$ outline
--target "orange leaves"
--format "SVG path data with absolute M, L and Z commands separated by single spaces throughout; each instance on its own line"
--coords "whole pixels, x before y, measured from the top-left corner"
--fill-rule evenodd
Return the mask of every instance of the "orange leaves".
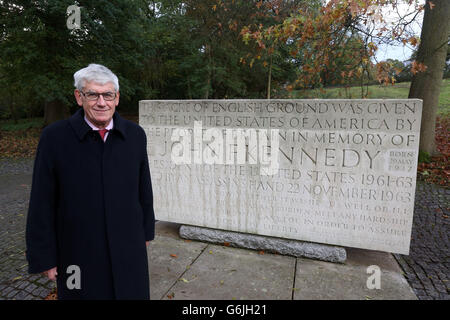
M 420 42 L 420 38 L 419 38 L 415 36 L 413 37 L 402 39 L 401 38 L 401 43 L 402 41 L 403 45 L 406 45 L 408 42 L 411 46 L 415 47 L 418 46 L 419 42 Z
M 55 288 L 43 299 L 46 300 L 58 300 L 57 293 L 57 288 Z
M 412 37 L 408 40 L 409 42 L 412 46 L 417 46 L 419 42 L 420 39 L 417 37 Z
M 171 292 L 171 293 L 167 295 L 168 300 L 169 299 L 173 299 L 175 296 L 174 292 Z
M 414 75 L 415 74 L 419 72 L 423 72 L 426 71 L 427 67 L 427 66 L 422 63 L 418 62 L 415 59 L 411 64 L 411 71 Z
M 368 52 L 369 56 L 374 56 L 376 52 L 378 49 L 378 47 L 374 44 L 376 43 L 370 42 L 369 42 L 367 46 L 369 51 Z
M 391 64 L 385 61 L 383 61 L 376 64 L 376 72 L 375 76 L 379 83 L 384 83 L 385 85 L 390 84 L 394 85 L 395 81 L 395 78 L 390 74 L 391 68 Z
M 352 17 L 355 17 L 361 10 L 361 8 L 358 2 L 360 1 L 349 1 L 348 6 L 350 10 Z
M 267 56 L 272 56 L 272 47 L 276 50 L 282 46 L 289 46 L 287 51 L 294 62 L 299 64 L 298 82 L 284 85 L 287 90 L 300 87 L 306 88 L 317 87 L 334 83 L 350 84 L 357 81 L 362 82 L 369 78 L 376 79 L 381 83 L 391 84 L 395 82 L 395 73 L 392 66 L 374 65 L 373 58 L 377 53 L 380 39 L 393 40 L 416 47 L 419 42 L 419 38 L 407 32 L 402 25 L 396 25 L 386 22 L 382 14 L 382 9 L 391 6 L 395 9 L 395 1 L 387 0 L 328 0 L 325 5 L 318 10 L 312 10 L 306 6 L 297 11 L 289 17 L 284 18 L 281 23 L 265 27 L 254 25 L 250 28 L 244 28 L 241 34 L 246 43 L 252 42 L 258 46 L 255 55 L 263 55 L 262 66 L 267 67 Z M 265 10 L 270 1 L 265 2 L 259 1 L 255 9 Z M 418 72 L 424 70 L 423 66 L 414 63 L 413 70 Z M 413 9 L 420 11 L 420 6 L 416 3 Z M 369 25 L 376 24 L 376 28 Z M 272 13 L 276 11 L 272 8 Z
M 233 20 L 235 21 L 230 22 L 228 25 L 229 29 L 235 31 L 237 31 L 238 24 L 237 21 Z
M 377 47 L 375 44 L 376 43 L 371 42 L 368 43 L 368 48 L 371 49 L 375 49 L 376 51 Z

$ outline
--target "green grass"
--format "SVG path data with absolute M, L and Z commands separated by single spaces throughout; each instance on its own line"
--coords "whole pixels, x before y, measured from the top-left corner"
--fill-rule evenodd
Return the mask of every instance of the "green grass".
M 298 91 L 291 92 L 292 98 L 315 99 L 313 98 L 328 99 L 357 99 L 361 98 L 361 87 L 351 87 L 346 90 L 345 88 L 326 88 L 323 90 L 318 89 Z M 383 85 L 370 85 L 368 98 L 377 99 L 402 99 L 408 97 L 410 82 L 397 83 L 399 84 L 385 86 Z M 16 125 L 13 120 L 0 120 L 0 130 L 9 131 L 21 131 L 32 128 L 43 128 L 43 117 L 39 118 L 35 118 L 19 119 Z M 439 99 L 438 116 L 446 118 L 450 116 L 450 79 L 444 79 L 442 83 Z
M 450 116 L 450 79 L 444 79 L 439 98 L 439 104 L 438 115 L 448 117 L 446 116 Z
M 38 117 L 40 118 L 31 118 L 19 119 L 16 124 L 12 119 L 5 120 L 1 120 L 0 123 L 0 130 L 7 131 L 21 131 L 32 128 L 42 128 L 44 123 L 44 118 L 42 117 Z
M 311 99 L 315 98 L 328 99 L 361 99 L 361 87 L 351 87 L 346 90 L 345 88 L 326 88 L 323 90 L 317 89 L 292 92 L 292 98 L 298 98 Z M 368 98 L 375 99 L 407 99 L 409 92 L 410 82 L 403 82 L 393 85 L 370 85 Z M 450 79 L 444 79 L 442 83 L 439 99 L 439 105 L 437 114 L 442 117 L 446 117 L 450 116 Z M 363 87 L 366 93 L 367 88 Z

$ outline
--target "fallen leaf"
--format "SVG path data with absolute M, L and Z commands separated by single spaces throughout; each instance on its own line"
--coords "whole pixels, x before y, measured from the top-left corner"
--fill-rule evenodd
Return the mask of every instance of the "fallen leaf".
M 176 258 L 177 258 L 177 255 L 175 254 L 170 254 L 171 257 Z
M 48 294 L 44 300 L 58 300 L 57 295 L 57 290 L 56 288 L 54 289 Z

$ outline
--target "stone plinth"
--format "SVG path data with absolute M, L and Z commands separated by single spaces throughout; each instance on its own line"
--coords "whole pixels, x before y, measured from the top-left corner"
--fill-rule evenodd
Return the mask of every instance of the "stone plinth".
M 248 234 L 234 232 L 193 226 L 181 225 L 179 232 L 181 238 L 202 241 L 220 244 L 224 244 L 235 247 L 259 250 L 298 257 L 303 257 L 337 263 L 344 263 L 346 260 L 346 251 L 344 248 L 328 245 L 278 238 Z

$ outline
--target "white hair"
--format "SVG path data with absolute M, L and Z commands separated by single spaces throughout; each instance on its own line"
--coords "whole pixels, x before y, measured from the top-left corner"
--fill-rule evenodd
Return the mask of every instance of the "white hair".
M 74 73 L 74 85 L 78 90 L 82 90 L 86 83 L 87 82 L 94 82 L 102 85 L 111 82 L 113 83 L 116 91 L 119 91 L 119 84 L 117 76 L 109 69 L 103 65 L 97 64 L 89 64 L 88 67 L 81 69 Z

